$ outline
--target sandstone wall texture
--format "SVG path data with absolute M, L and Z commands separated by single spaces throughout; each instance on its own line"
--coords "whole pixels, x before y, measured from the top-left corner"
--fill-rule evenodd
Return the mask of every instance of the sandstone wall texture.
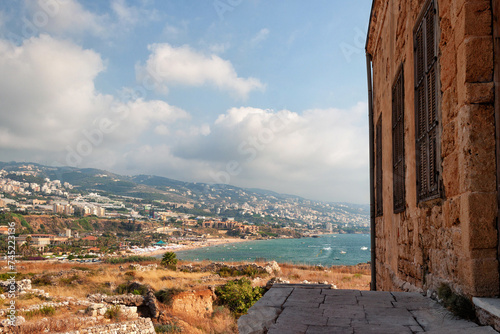
M 154 334 L 155 330 L 152 322 L 150 318 L 140 318 L 140 319 L 123 323 L 118 323 L 99 326 L 92 327 L 83 329 L 76 331 L 67 332 L 64 334 Z
M 490 0 L 436 0 L 439 23 L 439 47 L 440 93 L 438 97 L 440 116 L 442 198 L 428 202 L 417 203 L 416 178 L 413 33 L 418 17 L 427 1 L 421 0 L 375 0 L 366 51 L 373 57 L 374 125 L 382 115 L 383 185 L 384 215 L 376 218 L 377 288 L 384 290 L 435 290 L 442 283 L 449 284 L 456 292 L 471 296 L 495 296 L 499 294 L 497 247 L 498 241 L 496 225 L 497 207 L 495 149 L 492 13 Z M 392 85 L 400 65 L 403 64 L 405 80 L 405 162 L 406 208 L 403 213 L 393 214 L 392 141 Z
M 193 292 L 189 291 L 180 293 L 176 295 L 172 298 L 172 303 L 171 307 L 175 312 L 182 313 L 186 313 L 201 316 L 210 316 L 213 311 L 213 303 L 215 299 L 213 294 L 211 290 L 207 289 L 205 290 L 195 291 Z

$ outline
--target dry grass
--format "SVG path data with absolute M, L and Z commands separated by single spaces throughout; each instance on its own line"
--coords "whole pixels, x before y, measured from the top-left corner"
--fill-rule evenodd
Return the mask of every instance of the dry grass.
M 183 328 L 185 333 L 221 334 L 233 333 L 237 333 L 237 321 L 227 308 L 220 306 L 216 306 L 211 316 L 209 317 L 198 316 L 194 314 L 183 314 L 170 310 L 167 312 L 174 317 L 181 320 L 180 324 L 185 323 Z
M 26 308 L 32 305 L 42 304 L 43 303 L 48 301 L 44 298 L 39 297 L 34 295 L 30 293 L 27 293 L 16 298 L 16 307 L 19 308 Z M 6 306 L 8 306 L 9 302 L 8 298 L 4 304 Z
M 178 288 L 186 290 L 195 290 L 207 288 L 209 284 L 223 284 L 234 277 L 216 279 L 216 281 L 204 282 L 203 278 L 214 273 L 190 273 L 168 270 L 160 267 L 156 270 L 150 271 L 133 271 L 128 268 L 129 264 L 122 264 L 122 270 L 119 264 L 80 264 L 49 262 L 22 262 L 18 267 L 18 272 L 48 275 L 53 275 L 73 269 L 77 271 L 68 275 L 78 275 L 78 280 L 56 279 L 58 285 L 32 286 L 35 288 L 42 289 L 49 293 L 55 300 L 59 297 L 71 297 L 83 299 L 88 295 L 98 292 L 105 293 L 112 293 L 110 285 L 118 285 L 132 281 L 138 281 L 150 286 L 156 291 L 166 288 Z M 286 264 L 280 264 L 282 271 L 278 276 L 293 283 L 299 283 L 305 280 L 314 283 L 326 281 L 331 284 L 335 284 L 339 289 L 353 289 L 368 290 L 370 281 L 370 265 L 350 266 L 341 266 L 320 268 L 311 266 Z M 209 317 L 201 317 L 195 314 L 176 314 L 168 308 L 168 312 L 184 329 L 183 333 L 206 333 L 217 334 L 237 332 L 237 321 L 226 308 L 214 306 L 214 313 Z M 58 309 L 55 315 L 47 317 L 43 322 L 37 315 L 14 332 L 22 334 L 39 333 L 50 327 L 50 332 L 59 332 L 75 330 L 82 326 L 76 319 L 76 309 Z M 17 299 L 17 306 L 22 308 L 35 304 L 42 304 L 45 300 L 33 296 Z M 264 275 L 258 285 L 265 285 L 268 279 L 274 277 Z
M 287 264 L 281 265 L 282 272 L 279 276 L 293 283 L 299 283 L 305 280 L 312 283 L 322 282 L 326 281 L 330 284 L 335 284 L 340 289 L 350 289 L 369 290 L 370 280 L 371 282 L 370 269 L 368 265 L 356 266 L 338 266 L 321 268 L 308 266 L 299 266 Z

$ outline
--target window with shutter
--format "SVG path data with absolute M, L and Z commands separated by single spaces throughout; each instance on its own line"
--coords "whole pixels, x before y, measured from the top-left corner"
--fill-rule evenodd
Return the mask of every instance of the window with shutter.
M 375 186 L 376 188 L 375 211 L 377 217 L 383 215 L 383 199 L 382 192 L 383 194 L 382 185 L 382 174 L 383 176 L 382 169 L 382 118 L 380 117 L 377 123 L 376 128 L 376 158 L 375 166 L 376 170 L 376 182 Z
M 417 175 L 417 195 L 419 202 L 441 197 L 441 192 L 439 172 L 440 161 L 439 146 L 439 122 L 437 106 L 438 82 L 438 59 L 437 52 L 438 48 L 436 35 L 437 31 L 437 22 L 436 7 L 434 1 L 430 1 L 425 7 L 423 13 L 417 23 L 414 34 L 415 87 L 415 110 L 416 132 L 416 153 Z
M 396 79 L 392 88 L 392 122 L 393 166 L 393 205 L 395 213 L 399 213 L 405 210 L 405 160 L 404 137 L 404 78 L 403 65 L 398 72 Z

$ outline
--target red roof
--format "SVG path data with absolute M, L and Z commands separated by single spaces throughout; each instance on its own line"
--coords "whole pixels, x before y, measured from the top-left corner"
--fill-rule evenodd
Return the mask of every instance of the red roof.
M 81 239 L 91 241 L 93 241 L 97 240 L 97 237 L 93 236 L 88 236 Z

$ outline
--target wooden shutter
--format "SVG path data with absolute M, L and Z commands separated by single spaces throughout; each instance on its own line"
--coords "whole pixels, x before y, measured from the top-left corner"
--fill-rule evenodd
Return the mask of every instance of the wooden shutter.
M 417 23 L 414 38 L 415 80 L 415 109 L 416 131 L 416 153 L 417 175 L 417 195 L 419 202 L 436 198 L 441 195 L 440 178 L 440 159 L 439 148 L 440 144 L 439 133 L 439 122 L 437 104 L 438 88 L 437 49 L 437 17 L 434 1 L 430 1 L 426 6 L 422 15 Z
M 392 122 L 393 166 L 393 205 L 395 213 L 399 213 L 405 210 L 406 203 L 405 200 L 405 165 L 404 132 L 404 78 L 403 65 L 398 72 L 396 79 L 392 88 Z
M 383 178 L 382 165 L 382 118 L 380 117 L 377 123 L 376 128 L 376 167 L 375 165 L 376 171 L 376 202 L 375 204 L 376 216 L 380 216 L 383 215 L 383 187 L 382 183 L 383 181 L 382 176 Z

